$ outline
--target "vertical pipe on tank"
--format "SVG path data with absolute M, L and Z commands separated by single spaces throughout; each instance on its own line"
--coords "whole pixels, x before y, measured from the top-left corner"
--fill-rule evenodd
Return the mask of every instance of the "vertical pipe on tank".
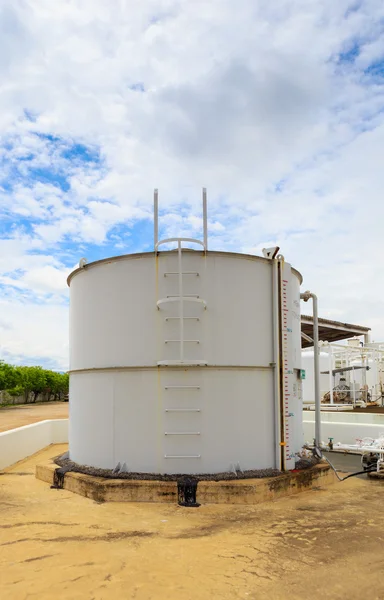
M 154 192 L 154 248 L 156 252 L 157 250 L 158 236 L 158 189 L 155 189 Z
M 319 448 L 321 441 L 321 404 L 320 381 L 319 349 L 318 318 L 318 303 L 317 296 L 309 291 L 300 294 L 300 298 L 306 302 L 312 297 L 313 309 L 313 331 L 314 353 L 314 372 L 315 394 L 315 446 Z
M 317 446 L 320 446 L 321 440 L 321 407 L 320 384 L 319 348 L 318 321 L 318 306 L 317 297 L 315 294 L 311 294 L 313 305 L 313 329 L 314 351 L 314 363 L 315 395 L 315 434 Z
M 282 466 L 281 461 L 281 447 L 280 443 L 281 439 L 281 421 L 280 390 L 280 340 L 279 295 L 278 272 L 278 265 L 277 261 L 272 261 L 272 291 L 273 313 L 273 350 L 274 372 L 274 404 L 275 426 L 275 468 L 281 470 Z
M 203 188 L 203 222 L 204 242 L 204 246 L 205 252 L 207 251 L 208 247 L 208 243 L 207 222 L 207 192 L 206 188 Z

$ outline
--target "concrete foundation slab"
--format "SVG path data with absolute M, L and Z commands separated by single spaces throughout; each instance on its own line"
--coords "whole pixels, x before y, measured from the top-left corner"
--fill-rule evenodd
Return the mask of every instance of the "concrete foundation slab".
M 329 485 L 335 482 L 336 478 L 333 472 L 327 464 L 320 464 L 311 468 L 298 471 L 291 471 L 278 477 L 232 481 L 199 481 L 197 488 L 196 501 L 201 504 L 234 504 L 253 505 L 292 495 L 315 488 Z M 63 488 L 99 502 L 146 502 L 177 503 L 178 497 L 177 482 L 171 481 L 135 480 L 119 479 L 104 479 L 74 472 L 67 472 L 64 477 Z M 36 478 L 53 485 L 55 470 L 59 467 L 51 460 L 36 466 Z

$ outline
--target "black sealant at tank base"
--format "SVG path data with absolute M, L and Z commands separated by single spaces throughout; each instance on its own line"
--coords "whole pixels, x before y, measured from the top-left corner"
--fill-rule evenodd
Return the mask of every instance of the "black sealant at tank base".
M 55 469 L 54 476 L 53 485 L 49 487 L 51 487 L 51 489 L 64 489 L 64 483 L 65 475 L 66 473 L 71 471 L 73 469 L 69 466 L 63 466 L 65 467 L 60 467 Z
M 200 505 L 196 500 L 197 488 L 198 484 L 198 480 L 190 478 L 185 478 L 177 480 L 178 496 L 178 502 L 179 506 L 188 507 L 199 507 Z

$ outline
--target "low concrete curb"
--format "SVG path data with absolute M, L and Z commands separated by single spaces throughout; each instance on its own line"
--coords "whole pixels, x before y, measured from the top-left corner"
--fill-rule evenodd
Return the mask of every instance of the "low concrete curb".
M 326 412 L 322 410 L 321 419 L 321 432 L 322 440 L 327 444 L 328 438 L 332 437 L 335 445 L 338 441 L 345 444 L 356 444 L 356 439 L 366 437 L 378 438 L 380 434 L 384 433 L 384 414 L 368 413 Z M 313 441 L 315 429 L 315 416 L 313 411 L 303 411 L 303 422 L 304 440 L 309 442 Z
M 63 443 L 68 443 L 68 419 L 53 419 L 49 420 L 44 420 L 0 433 L 0 469 L 4 469 L 26 458 L 52 444 Z
M 253 505 L 306 491 L 321 486 L 326 486 L 336 482 L 336 478 L 333 472 L 327 464 L 321 464 L 312 468 L 299 471 L 289 472 L 283 475 L 271 478 L 216 482 L 212 481 L 202 481 L 198 482 L 196 499 L 199 504 L 240 504 Z M 148 502 L 177 503 L 178 499 L 177 482 L 170 482 L 146 480 L 105 479 L 79 473 L 69 472 L 64 475 L 63 488 L 99 502 Z M 53 485 L 55 469 L 59 467 L 51 461 L 36 466 L 36 478 Z

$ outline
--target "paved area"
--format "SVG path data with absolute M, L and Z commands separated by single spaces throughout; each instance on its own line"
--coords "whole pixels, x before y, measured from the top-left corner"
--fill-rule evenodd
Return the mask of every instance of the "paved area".
M 68 403 L 64 402 L 50 402 L 50 403 L 27 405 L 22 405 L 9 407 L 0 407 L 0 432 L 5 431 L 47 419 L 63 419 L 68 418 Z
M 365 597 L 375 600 L 384 599 L 384 579 L 382 573 L 382 550 L 384 538 L 383 484 L 354 478 L 345 482 L 258 506 L 206 505 L 196 509 L 160 504 L 97 503 L 64 490 L 55 490 L 34 478 L 34 465 L 64 451 L 67 446 L 61 445 L 44 450 L 36 456 L 19 463 L 0 476 L 0 596 L 1 600 L 48 599 L 126 600 L 179 600 L 244 599 L 305 600 L 309 599 L 356 600 Z

